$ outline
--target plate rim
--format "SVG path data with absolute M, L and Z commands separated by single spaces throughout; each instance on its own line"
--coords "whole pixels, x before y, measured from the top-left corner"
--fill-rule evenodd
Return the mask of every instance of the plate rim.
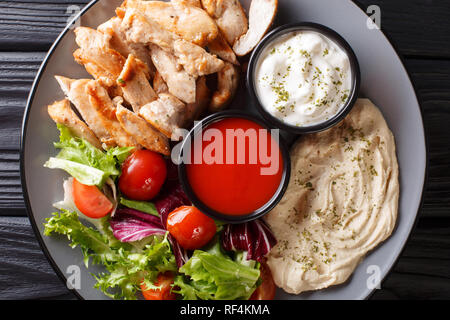
M 54 41 L 39 68 L 30 90 L 23 116 L 22 123 L 19 152 L 20 158 L 20 168 L 21 186 L 24 199 L 26 212 L 34 233 L 38 241 L 40 247 L 51 266 L 62 282 L 66 287 L 68 291 L 72 292 L 79 300 L 86 300 L 77 289 L 67 287 L 67 278 L 54 260 L 43 239 L 43 237 L 38 228 L 31 205 L 26 181 L 25 168 L 25 145 L 27 134 L 27 130 L 30 111 L 36 92 L 38 86 L 49 61 L 62 39 L 67 33 L 75 22 L 97 3 L 102 0 L 91 0 L 66 26 Z M 403 253 L 412 233 L 415 229 L 417 225 L 419 214 L 423 206 L 424 200 L 424 193 L 428 179 L 429 158 L 428 151 L 429 145 L 425 130 L 422 98 L 417 93 L 416 85 L 412 80 L 410 72 L 406 66 L 405 61 L 396 44 L 392 39 L 382 28 L 378 29 L 391 46 L 399 60 L 403 69 L 404 70 L 413 89 L 414 93 L 419 109 L 420 114 L 425 147 L 425 169 L 419 204 L 414 216 L 414 221 L 407 235 L 404 239 L 399 253 L 391 264 L 380 282 L 380 286 L 384 283 L 386 279 L 398 262 L 400 257 Z M 360 10 L 368 17 L 362 4 L 357 0 L 349 0 L 349 2 L 356 6 Z M 363 299 L 369 299 L 375 292 L 376 288 L 372 288 Z
M 386 273 L 380 281 L 380 288 L 398 263 L 401 255 L 404 253 L 406 245 L 410 239 L 413 231 L 415 230 L 418 222 L 419 213 L 423 207 L 424 201 L 424 194 L 428 180 L 429 170 L 429 147 L 428 138 L 426 134 L 424 122 L 423 104 L 422 97 L 418 93 L 417 87 L 415 83 L 412 79 L 410 71 L 406 66 L 403 54 L 401 54 L 397 44 L 388 33 L 387 33 L 381 28 L 378 29 L 393 49 L 399 60 L 404 70 L 413 89 L 416 100 L 419 108 L 419 112 L 421 117 L 422 131 L 424 137 L 425 153 L 425 169 L 419 204 L 415 214 L 413 223 L 408 233 L 407 237 L 405 237 L 398 254 Z M 355 5 L 365 14 L 364 7 L 359 0 L 349 0 Z M 365 298 L 366 300 L 373 296 L 377 289 L 369 289 L 369 293 Z M 396 228 L 394 230 L 395 233 Z

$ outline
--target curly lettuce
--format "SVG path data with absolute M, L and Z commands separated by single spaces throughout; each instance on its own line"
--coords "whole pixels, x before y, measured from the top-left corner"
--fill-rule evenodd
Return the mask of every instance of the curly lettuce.
M 64 210 L 53 214 L 50 218 L 46 219 L 44 234 L 48 236 L 55 234 L 65 235 L 71 242 L 70 247 L 80 247 L 84 256 L 84 262 L 87 268 L 90 260 L 96 264 L 101 264 L 105 266 L 106 272 L 94 276 L 98 282 L 94 285 L 106 295 L 114 299 L 120 299 L 135 300 L 141 283 L 153 283 L 159 273 L 169 271 L 177 272 L 176 262 L 166 235 L 149 237 L 141 247 L 121 242 L 114 237 L 109 227 L 109 218 L 101 218 L 102 232 L 87 226 L 81 223 L 76 212 Z
M 63 125 L 59 124 L 57 126 L 60 132 L 60 141 L 54 143 L 54 146 L 60 150 L 57 156 L 49 159 L 43 166 L 53 169 L 63 169 L 80 182 L 86 185 L 98 185 L 100 188 L 108 177 L 114 178 L 120 175 L 120 166 L 125 160 L 134 148 L 132 147 L 119 147 L 111 148 L 105 152 L 95 147 L 84 139 L 73 136 L 69 129 Z
M 219 241 L 215 241 L 213 245 L 205 251 L 201 250 L 195 250 L 192 256 L 183 267 L 178 270 L 182 275 L 175 277 L 174 287 L 179 289 L 173 291 L 182 295 L 184 300 L 194 300 L 198 299 L 207 300 L 245 300 L 249 299 L 251 295 L 259 284 L 260 273 L 259 268 L 259 263 L 252 261 L 248 261 L 242 257 L 242 253 L 236 254 L 234 259 L 232 259 L 222 251 Z

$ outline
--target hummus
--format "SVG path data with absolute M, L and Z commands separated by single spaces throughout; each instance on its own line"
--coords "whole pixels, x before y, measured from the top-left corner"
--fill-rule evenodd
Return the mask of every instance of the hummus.
M 292 170 L 290 183 L 283 199 L 265 218 L 278 241 L 268 256 L 268 264 L 271 270 L 276 284 L 287 292 L 297 294 L 304 291 L 320 289 L 339 284 L 347 280 L 364 256 L 392 234 L 397 216 L 399 192 L 398 169 L 394 138 L 379 110 L 368 99 L 359 99 L 350 114 L 337 126 L 324 132 L 301 137 L 291 149 Z

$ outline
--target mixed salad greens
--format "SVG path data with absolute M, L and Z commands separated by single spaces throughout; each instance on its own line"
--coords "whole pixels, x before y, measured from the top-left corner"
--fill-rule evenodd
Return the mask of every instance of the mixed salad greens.
M 95 185 L 101 187 L 108 177 L 114 178 L 120 175 L 120 166 L 125 160 L 133 149 L 133 147 L 119 148 L 120 147 L 111 148 L 105 152 L 93 146 L 85 140 L 73 136 L 68 128 L 61 124 L 57 124 L 60 134 L 60 141 L 54 143 L 55 148 L 61 149 L 56 157 L 51 157 L 43 166 L 53 169 L 59 168 L 64 170 L 81 183 L 87 185 Z
M 98 283 L 94 286 L 113 299 L 137 299 L 141 295 L 148 300 L 175 299 L 202 299 L 221 300 L 259 298 L 273 298 L 275 287 L 270 275 L 265 268 L 263 258 L 277 242 L 268 228 L 261 220 L 238 225 L 225 225 L 208 217 L 193 206 L 178 183 L 175 167 L 161 156 L 151 151 L 116 147 L 105 151 L 98 149 L 85 140 L 72 135 L 69 129 L 59 124 L 60 140 L 53 145 L 60 150 L 57 156 L 49 159 L 44 165 L 49 168 L 65 170 L 71 177 L 64 181 L 64 200 L 53 205 L 59 210 L 45 221 L 45 235 L 61 234 L 67 236 L 72 248 L 79 247 L 83 254 L 86 267 L 91 263 L 104 265 L 105 272 L 93 275 Z M 148 181 L 153 181 L 149 187 Z

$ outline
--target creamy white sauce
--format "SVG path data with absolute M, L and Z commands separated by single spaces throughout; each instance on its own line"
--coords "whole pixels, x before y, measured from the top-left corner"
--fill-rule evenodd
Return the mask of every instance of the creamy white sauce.
M 255 88 L 259 99 L 263 107 L 272 115 L 290 125 L 297 126 L 309 126 L 321 123 L 331 118 L 338 113 L 345 104 L 349 97 L 352 84 L 351 77 L 350 61 L 346 53 L 333 41 L 321 34 L 313 31 L 300 31 L 289 33 L 272 42 L 263 50 L 258 61 L 255 74 Z

